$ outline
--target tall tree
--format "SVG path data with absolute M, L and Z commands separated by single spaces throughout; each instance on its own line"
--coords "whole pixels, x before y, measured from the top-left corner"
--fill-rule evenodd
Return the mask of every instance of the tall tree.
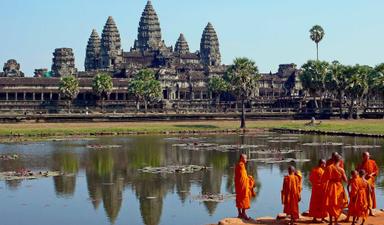
M 310 60 L 302 66 L 302 70 L 299 77 L 302 84 L 303 89 L 307 91 L 309 95 L 313 97 L 314 105 L 315 103 L 315 108 L 318 109 L 318 104 L 316 98 L 318 95 L 321 96 L 323 95 L 325 88 L 325 78 L 329 71 L 329 63 L 324 61 L 318 61 Z
M 160 98 L 162 93 L 161 85 L 160 81 L 157 80 L 153 71 L 148 69 L 144 69 L 140 71 L 139 71 L 129 83 L 128 90 L 129 93 L 135 96 L 136 100 L 137 109 L 139 112 L 140 106 L 140 101 L 144 102 L 145 111 L 147 114 L 148 102 L 149 102 Z
M 245 102 L 253 96 L 257 90 L 258 82 L 260 75 L 257 67 L 254 61 L 247 58 L 236 58 L 233 63 L 227 70 L 225 75 L 225 79 L 230 85 L 230 90 L 238 100 L 241 100 L 242 107 L 241 120 L 241 124 L 240 128 L 246 128 L 245 119 Z
M 98 74 L 94 77 L 92 85 L 93 92 L 99 97 L 102 103 L 102 112 L 104 112 L 104 101 L 106 97 L 110 94 L 113 88 L 113 82 L 111 76 L 105 73 L 102 73 Z
M 374 89 L 373 94 L 377 96 L 378 97 L 380 96 L 383 102 L 383 106 L 384 104 L 384 63 L 377 65 L 374 69 L 375 76 L 373 77 L 372 86 L 368 88 L 370 89 L 368 90 Z
M 347 78 L 347 84 L 345 92 L 348 99 L 350 101 L 349 106 L 349 118 L 350 120 L 353 116 L 354 108 L 355 104 L 358 106 L 359 102 L 366 93 L 368 89 L 368 85 L 367 80 L 368 74 L 372 72 L 372 68 L 368 66 L 354 65 L 356 66 L 350 66 L 346 67 L 345 74 Z
M 325 89 L 330 93 L 331 93 L 338 99 L 339 103 L 339 114 L 340 118 L 343 118 L 343 103 L 345 94 L 345 90 L 347 85 L 347 80 L 345 74 L 344 76 L 345 66 L 341 64 L 337 61 L 333 61 L 331 65 L 330 63 L 329 71 L 326 76 L 325 81 Z
M 219 105 L 220 103 L 221 94 L 227 91 L 228 91 L 229 85 L 222 77 L 211 77 L 209 80 L 208 87 L 211 92 L 216 96 L 216 100 L 215 101 L 216 105 Z
M 311 40 L 315 42 L 316 43 L 317 59 L 318 61 L 319 59 L 318 48 L 320 41 L 324 38 L 325 34 L 324 29 L 319 25 L 314 25 L 310 30 L 310 36 Z
M 77 96 L 79 92 L 79 83 L 78 79 L 74 76 L 70 75 L 72 76 L 65 76 L 60 79 L 59 88 L 60 93 L 63 98 L 67 101 L 68 113 L 70 113 L 71 104 L 72 102 Z

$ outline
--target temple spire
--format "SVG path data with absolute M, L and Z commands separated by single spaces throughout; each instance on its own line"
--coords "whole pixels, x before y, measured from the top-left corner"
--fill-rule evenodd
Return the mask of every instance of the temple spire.
M 100 54 L 101 42 L 100 38 L 96 30 L 94 29 L 93 29 L 89 39 L 88 42 L 86 49 L 85 68 L 86 71 L 98 69 L 99 67 Z
M 189 47 L 187 42 L 183 34 L 181 33 L 175 45 L 175 52 L 177 52 L 179 54 L 185 54 L 190 53 L 189 51 Z
M 200 46 L 200 55 L 202 63 L 207 66 L 217 66 L 221 64 L 221 57 L 219 45 L 219 42 L 217 34 L 211 23 L 209 22 L 205 28 L 202 35 Z
M 165 47 L 164 43 L 162 40 L 160 24 L 157 14 L 152 5 L 151 1 L 149 0 L 146 5 L 142 14 L 139 25 L 137 39 L 134 44 L 134 49 L 142 51 L 153 50 L 157 50 Z
M 120 58 L 122 53 L 121 48 L 121 40 L 120 35 L 118 29 L 114 20 L 111 16 L 109 16 L 103 30 L 101 41 L 101 67 L 104 68 L 110 68 L 114 66 L 119 62 L 122 60 Z

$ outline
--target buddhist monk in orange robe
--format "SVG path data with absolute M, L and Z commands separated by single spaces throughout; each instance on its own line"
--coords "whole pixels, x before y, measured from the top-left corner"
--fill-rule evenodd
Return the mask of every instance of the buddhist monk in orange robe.
M 327 213 L 324 206 L 325 202 L 324 201 L 324 194 L 326 186 L 322 181 L 322 176 L 323 176 L 326 165 L 326 164 L 325 160 L 321 159 L 322 160 L 319 160 L 318 166 L 313 169 L 312 170 L 309 177 L 312 186 L 312 190 L 309 209 L 309 216 L 313 218 L 313 222 L 318 222 L 317 219 L 318 218 L 322 220 L 326 217 L 327 217 Z
M 291 219 L 290 223 L 293 224 L 295 220 L 299 219 L 299 203 L 301 200 L 301 189 L 300 178 L 297 173 L 296 175 L 295 173 L 295 169 L 292 165 L 288 169 L 288 175 L 284 177 L 282 190 L 281 193 L 282 204 L 284 205 L 284 213 L 286 213 Z
M 348 189 L 349 194 L 350 198 L 350 202 L 348 206 L 348 217 L 352 215 L 353 219 L 352 224 L 355 224 L 358 220 L 360 217 L 362 220 L 362 225 L 363 225 L 368 215 L 368 205 L 369 207 L 368 200 L 369 186 L 367 182 L 363 177 L 365 176 L 365 173 L 362 169 L 360 172 L 360 177 L 357 172 L 358 171 L 352 171 L 352 178 L 349 180 Z
M 241 154 L 240 157 L 239 161 L 236 166 L 235 169 L 235 180 L 236 202 L 236 206 L 238 210 L 238 218 L 240 218 L 248 220 L 251 219 L 246 215 L 246 210 L 250 208 L 250 202 L 251 198 L 255 196 L 255 193 L 253 189 L 255 187 L 255 183 L 253 178 L 252 176 L 248 176 L 246 169 L 247 156 L 245 154 Z
M 342 182 L 346 182 L 347 180 L 344 169 L 340 167 L 340 163 L 341 157 L 336 157 L 334 163 L 326 167 L 325 171 L 322 177 L 322 182 L 327 184 L 325 192 L 325 208 L 330 218 L 330 224 L 332 225 L 333 223 L 338 224 L 338 219 L 341 214 L 343 209 L 348 205 L 348 201 Z
M 371 205 L 370 203 L 369 214 L 373 215 L 372 209 L 376 209 L 376 204 L 375 185 L 375 179 L 377 176 L 379 172 L 378 166 L 374 160 L 370 159 L 370 155 L 369 152 L 364 152 L 362 158 L 363 156 L 363 162 L 356 168 L 359 170 L 363 170 L 366 172 L 365 179 L 367 180 L 370 185 L 370 190 L 371 188 L 370 196 L 369 194 Z
M 340 167 L 344 169 L 344 162 L 342 158 L 338 152 L 333 152 L 331 158 L 326 161 L 326 167 L 327 167 L 335 162 L 336 158 L 340 158 Z

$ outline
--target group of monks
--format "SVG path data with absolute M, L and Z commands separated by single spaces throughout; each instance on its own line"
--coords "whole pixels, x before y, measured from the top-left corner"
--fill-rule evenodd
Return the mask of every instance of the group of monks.
M 352 216 L 352 224 L 356 224 L 360 219 L 362 225 L 364 225 L 368 215 L 373 215 L 372 209 L 376 209 L 375 180 L 379 171 L 378 167 L 375 161 L 371 159 L 369 152 L 364 152 L 362 156 L 362 162 L 352 171 L 349 180 L 347 177 L 344 168 L 344 162 L 339 154 L 335 152 L 329 160 L 319 160 L 318 166 L 312 169 L 309 178 L 312 185 L 312 191 L 309 208 L 309 216 L 313 218 L 313 222 L 317 223 L 325 222 L 325 218 L 329 217 L 329 224 L 337 224 L 340 216 L 345 208 L 349 208 L 347 218 L 344 222 L 348 222 Z M 288 175 L 284 177 L 281 198 L 285 213 L 290 217 L 290 223 L 293 224 L 299 217 L 299 202 L 301 201 L 302 183 L 302 176 L 301 172 L 296 170 L 293 166 L 289 166 L 288 171 Z M 235 169 L 236 206 L 238 209 L 238 217 L 243 219 L 250 220 L 245 211 L 250 208 L 250 199 L 255 196 L 254 188 L 255 184 L 253 177 L 247 175 L 246 166 L 247 159 L 246 155 L 242 154 Z M 343 185 L 343 182 L 347 182 L 347 189 L 349 196 L 349 200 Z

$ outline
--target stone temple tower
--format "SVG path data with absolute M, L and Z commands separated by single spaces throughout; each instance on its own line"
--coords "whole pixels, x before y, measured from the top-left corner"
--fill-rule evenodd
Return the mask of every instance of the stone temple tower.
M 183 34 L 181 33 L 175 45 L 175 47 L 174 51 L 180 55 L 182 55 L 190 53 L 189 48 L 189 46 Z
M 73 52 L 74 51 L 70 48 L 56 48 L 53 54 L 53 58 L 52 71 L 55 77 L 60 77 L 72 75 L 76 75 L 77 71 L 75 67 L 75 60 Z
M 161 50 L 165 48 L 164 40 L 162 40 L 160 24 L 157 14 L 154 9 L 150 0 L 149 0 L 146 5 L 141 17 L 138 30 L 138 34 L 137 39 L 134 44 L 133 50 L 140 51 L 145 52 L 143 51 L 148 51 Z
M 221 63 L 221 57 L 218 38 L 216 32 L 213 27 L 211 23 L 208 23 L 203 32 L 200 45 L 200 54 L 201 62 L 206 66 L 219 66 Z
M 92 32 L 88 42 L 88 44 L 86 48 L 85 69 L 85 71 L 89 71 L 98 69 L 100 64 L 100 55 L 101 41 L 99 36 L 95 29 Z
M 101 47 L 100 51 L 101 57 L 100 68 L 105 69 L 111 69 L 121 64 L 122 62 L 121 38 L 115 22 L 111 16 L 109 16 L 107 21 L 104 27 L 101 40 Z

